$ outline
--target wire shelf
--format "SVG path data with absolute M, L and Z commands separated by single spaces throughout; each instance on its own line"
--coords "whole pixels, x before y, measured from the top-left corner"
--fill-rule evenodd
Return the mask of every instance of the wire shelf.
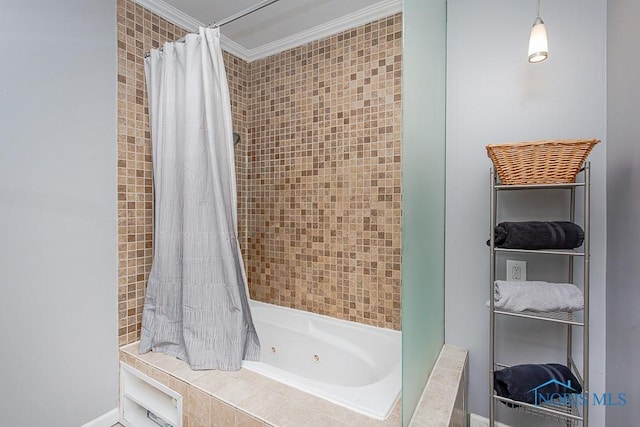
M 505 403 L 507 407 L 522 413 L 536 416 L 557 421 L 569 421 L 574 425 L 584 422 L 584 420 L 580 406 L 574 406 L 559 403 L 555 404 L 543 404 L 535 405 L 499 396 L 494 392 L 492 399 Z M 494 366 L 494 370 L 499 370 L 511 367 L 511 365 L 496 362 Z M 570 368 L 577 377 L 580 383 L 582 383 L 581 377 L 577 371 L 572 358 Z
M 569 250 L 551 249 L 517 249 L 503 248 L 495 247 L 494 251 L 498 253 L 500 252 L 505 253 L 526 253 L 535 254 L 558 255 L 564 255 L 569 256 L 580 257 L 584 256 L 584 252 L 568 249 Z
M 515 312 L 497 309 L 495 309 L 494 312 L 501 315 L 519 317 L 546 321 L 577 326 L 584 326 L 583 322 L 577 319 L 573 312 L 535 312 L 529 311 Z
M 552 184 L 524 184 L 516 185 L 496 184 L 495 187 L 496 190 L 521 190 L 550 189 L 568 189 L 580 187 L 584 187 L 586 185 L 582 182 L 576 182 L 572 183 Z
M 579 406 L 555 405 L 546 404 L 540 405 L 534 405 L 509 399 L 504 397 L 498 396 L 494 394 L 494 399 L 507 404 L 511 408 L 525 414 L 532 415 L 557 421 L 569 421 L 576 425 L 584 420 L 583 419 Z

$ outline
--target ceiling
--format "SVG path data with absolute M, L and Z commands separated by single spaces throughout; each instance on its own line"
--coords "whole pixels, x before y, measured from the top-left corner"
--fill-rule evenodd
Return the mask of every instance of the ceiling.
M 222 27 L 223 43 L 230 51 L 246 60 L 253 60 L 279 52 L 374 20 L 400 12 L 402 8 L 402 0 L 280 0 Z M 170 21 L 182 26 L 191 31 L 196 31 L 199 25 L 207 25 L 222 20 L 261 2 L 256 0 L 134 0 Z

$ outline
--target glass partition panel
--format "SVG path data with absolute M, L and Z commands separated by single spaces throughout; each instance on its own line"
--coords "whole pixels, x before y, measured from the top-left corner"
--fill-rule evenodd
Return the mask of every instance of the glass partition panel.
M 445 222 L 445 87 L 446 53 L 446 0 L 404 0 L 403 25 L 403 170 L 402 189 L 403 193 L 402 278 L 403 384 L 403 426 L 408 425 L 436 359 L 444 343 L 444 244 Z

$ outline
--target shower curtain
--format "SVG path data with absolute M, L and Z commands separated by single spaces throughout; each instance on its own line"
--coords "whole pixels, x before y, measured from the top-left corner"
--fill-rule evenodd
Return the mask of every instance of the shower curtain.
M 199 34 L 188 34 L 183 42 L 165 43 L 161 51 L 154 48 L 145 60 L 145 74 L 148 90 L 153 162 L 155 206 L 154 258 L 147 288 L 143 312 L 140 352 L 157 351 L 182 359 L 195 369 L 239 370 L 242 360 L 259 360 L 260 345 L 250 313 L 246 275 L 237 237 L 236 189 L 230 99 L 221 50 L 219 29 L 200 28 Z

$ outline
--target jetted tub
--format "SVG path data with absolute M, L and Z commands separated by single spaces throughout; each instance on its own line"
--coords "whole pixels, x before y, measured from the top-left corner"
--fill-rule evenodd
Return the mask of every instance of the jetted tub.
M 376 419 L 385 419 L 390 413 L 401 392 L 401 332 L 380 328 L 255 301 L 251 301 L 253 319 L 261 344 L 261 362 L 243 362 L 243 367 Z

